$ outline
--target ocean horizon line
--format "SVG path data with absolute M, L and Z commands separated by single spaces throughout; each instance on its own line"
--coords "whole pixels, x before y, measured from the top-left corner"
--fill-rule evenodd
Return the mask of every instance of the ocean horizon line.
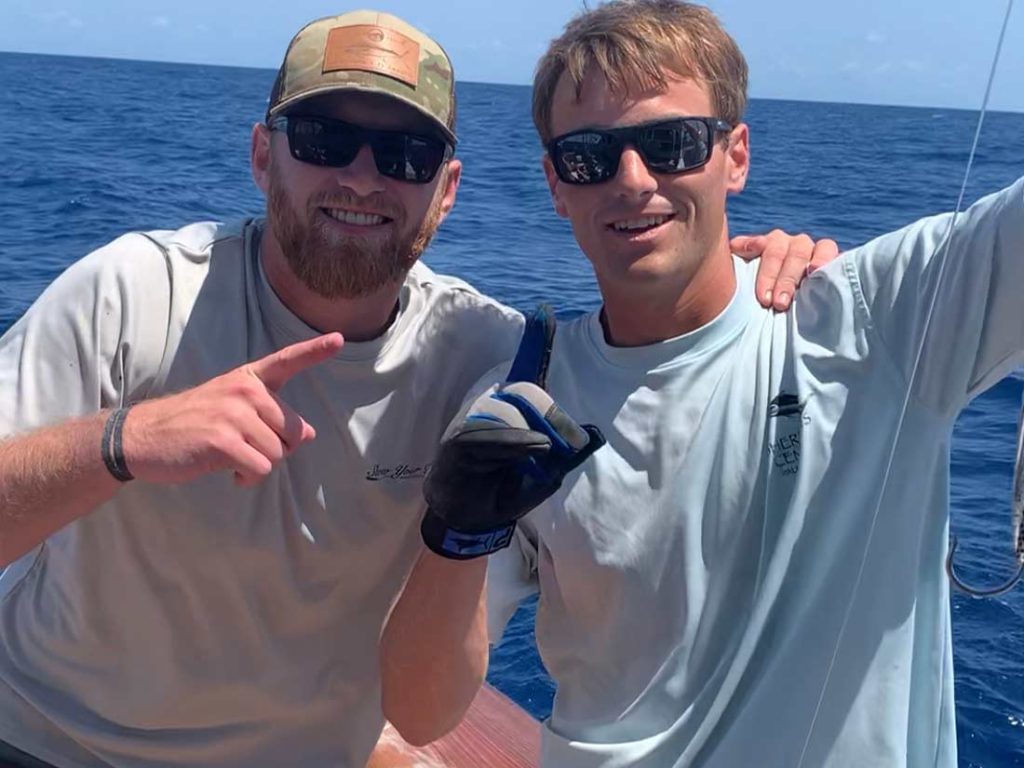
M 213 68 L 231 70 L 259 71 L 274 72 L 274 68 L 261 66 L 154 59 L 140 59 L 127 57 L 53 53 L 48 52 L 0 50 L 0 56 L 44 57 L 98 61 L 106 61 L 182 67 Z M 932 104 L 910 104 L 890 102 L 852 101 L 839 101 L 826 99 L 762 96 L 752 94 L 748 97 L 752 101 L 767 101 L 789 103 L 834 105 L 947 111 L 977 113 L 980 108 Z M 530 89 L 531 85 L 523 83 L 483 81 L 468 79 L 459 79 L 457 83 L 466 84 Z M 1018 109 L 995 108 L 989 107 L 985 114 L 999 114 L 1024 115 L 1024 108 Z

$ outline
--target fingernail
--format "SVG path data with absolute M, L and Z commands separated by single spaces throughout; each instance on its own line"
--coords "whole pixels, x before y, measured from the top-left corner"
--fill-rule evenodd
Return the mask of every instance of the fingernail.
M 787 292 L 783 292 L 778 295 L 778 303 L 782 308 L 788 306 L 790 300 L 790 296 Z
M 764 296 L 765 300 L 767 303 L 771 303 L 773 296 L 773 291 L 770 289 L 765 292 Z

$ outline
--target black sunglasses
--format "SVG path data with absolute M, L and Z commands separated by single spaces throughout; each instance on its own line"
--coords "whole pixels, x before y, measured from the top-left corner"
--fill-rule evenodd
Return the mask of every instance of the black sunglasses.
M 628 144 L 635 148 L 650 171 L 662 174 L 676 174 L 694 170 L 703 166 L 710 160 L 716 133 L 728 133 L 734 129 L 730 124 L 716 117 L 681 117 L 612 129 L 582 129 L 558 136 L 548 143 L 546 148 L 559 178 L 566 183 L 580 185 L 601 183 L 614 178 L 617 173 L 622 153 Z
M 377 170 L 382 175 L 401 181 L 419 184 L 430 183 L 442 165 L 454 155 L 454 147 L 442 138 L 403 131 L 366 128 L 339 120 L 315 116 L 288 115 L 274 118 L 269 123 L 270 130 L 286 130 L 291 155 L 297 160 L 314 165 L 330 167 L 344 167 L 352 163 L 364 145 L 370 145 Z

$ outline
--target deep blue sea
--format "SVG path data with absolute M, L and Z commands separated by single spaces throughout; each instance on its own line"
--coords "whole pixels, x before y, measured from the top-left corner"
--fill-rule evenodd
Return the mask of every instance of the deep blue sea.
M 177 228 L 190 221 L 261 214 L 264 203 L 249 174 L 249 131 L 263 113 L 274 72 L 266 70 L 0 54 L 0 81 L 4 94 L 0 117 L 0 332 L 6 329 L 65 266 L 128 229 Z M 731 202 L 730 221 L 735 234 L 779 227 L 835 238 L 845 248 L 955 204 L 977 115 L 946 110 L 753 100 L 747 114 L 753 137 L 753 168 L 746 192 Z M 594 307 L 598 300 L 594 282 L 566 224 L 553 214 L 539 162 L 540 150 L 529 118 L 529 88 L 468 83 L 459 86 L 459 152 L 465 168 L 457 206 L 428 252 L 426 259 L 435 270 L 457 274 L 501 300 L 524 309 L 546 299 L 567 313 Z M 988 602 L 953 597 L 956 687 L 961 766 L 995 768 L 1024 767 L 1024 588 Z M 1010 377 L 971 405 L 958 422 L 953 460 L 953 528 L 960 535 L 963 573 L 975 581 L 995 581 L 1010 568 L 1009 503 L 1016 417 L 1024 376 Z M 550 711 L 553 689 L 537 658 L 532 639 L 532 605 L 521 609 L 504 644 L 493 655 L 491 681 L 540 718 Z M 988 114 L 968 194 L 971 201 L 1024 175 L 1024 114 Z

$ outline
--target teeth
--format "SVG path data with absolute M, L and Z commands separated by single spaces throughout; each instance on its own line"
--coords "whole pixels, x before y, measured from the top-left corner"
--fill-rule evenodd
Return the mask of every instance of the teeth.
M 325 209 L 326 213 L 333 218 L 343 223 L 364 226 L 369 226 L 382 224 L 387 220 L 383 216 L 340 209 Z
M 635 219 L 615 222 L 612 227 L 617 231 L 628 231 L 641 229 L 645 229 L 663 224 L 670 217 L 662 215 L 663 216 L 652 216 Z

